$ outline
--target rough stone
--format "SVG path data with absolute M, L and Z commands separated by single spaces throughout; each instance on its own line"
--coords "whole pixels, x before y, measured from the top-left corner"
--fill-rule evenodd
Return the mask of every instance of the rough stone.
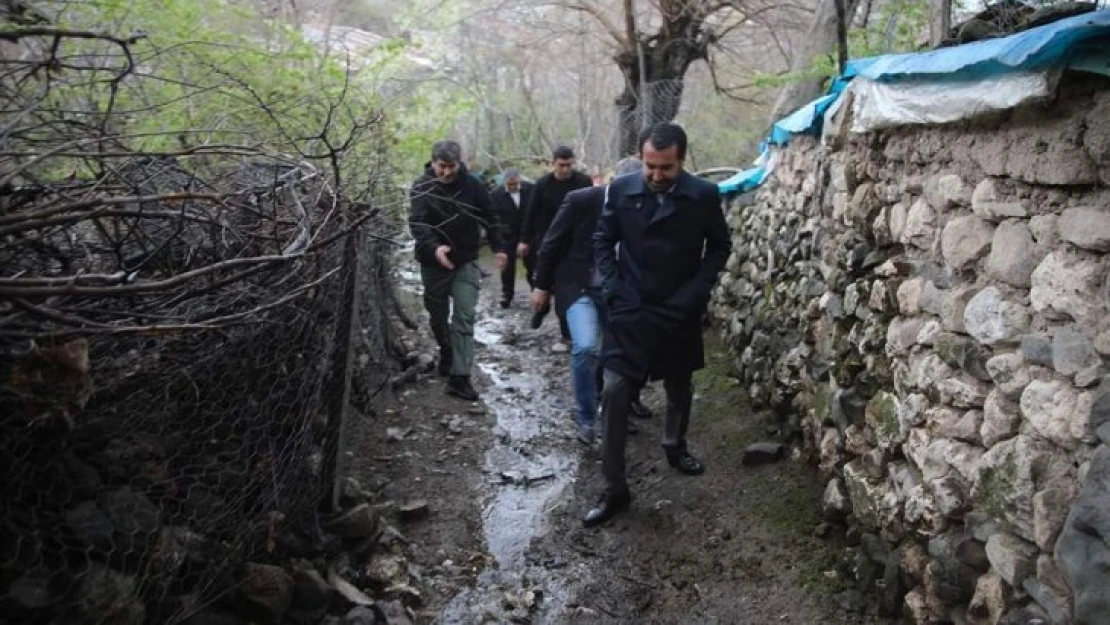
M 979 408 L 983 406 L 990 389 L 989 385 L 967 377 L 952 377 L 940 381 L 936 386 L 944 403 L 960 408 Z
M 1110 252 L 1110 211 L 1103 208 L 1086 206 L 1067 209 L 1060 216 L 1058 222 L 1058 229 L 1062 239 L 1080 248 L 1102 253 Z
M 1053 623 L 1072 623 L 1073 605 L 1071 591 L 1051 555 L 1042 554 L 1037 561 L 1037 574 L 1035 580 L 1040 589 L 1031 592 L 1026 585 L 1026 590 L 1048 614 Z M 1033 577 L 1026 579 L 1027 584 Z
M 1105 271 L 1105 265 L 1083 256 L 1060 251 L 1056 251 L 1047 255 L 1032 275 L 1030 298 L 1034 310 L 1054 319 L 1073 320 L 1088 326 L 1094 325 L 1105 312 L 1105 307 L 1098 294 Z
M 363 538 L 371 536 L 377 532 L 380 520 L 379 515 L 368 503 L 362 503 L 337 515 L 324 524 L 324 529 L 343 538 Z
M 983 412 L 983 421 L 980 430 L 981 441 L 984 446 L 989 448 L 1000 442 L 1016 435 L 1020 429 L 1021 421 L 1021 413 L 1017 404 L 1007 399 L 998 387 L 987 396 Z
M 856 459 L 844 466 L 843 471 L 844 482 L 848 490 L 854 515 L 864 529 L 876 532 L 880 527 L 880 512 L 884 493 L 883 482 L 871 479 L 864 470 L 860 460 Z
M 1066 519 L 1068 512 L 1077 493 L 1075 486 L 1070 480 L 1061 480 L 1060 482 L 1049 486 L 1034 495 L 1033 500 L 1034 526 L 1034 538 L 1037 545 L 1042 551 L 1050 552 L 1053 547 Z
M 887 329 L 887 335 L 886 350 L 887 354 L 892 356 L 904 354 L 917 344 L 917 340 L 924 326 L 925 321 L 920 317 L 897 317 L 891 321 Z
M 245 604 L 248 615 L 265 623 L 280 623 L 292 604 L 294 593 L 294 581 L 282 568 L 271 565 L 248 562 L 240 589 L 240 595 Z
M 755 466 L 773 463 L 781 459 L 784 454 L 784 448 L 782 444 L 762 442 L 749 445 L 744 451 L 742 458 L 742 465 L 747 466 Z
M 1076 386 L 1080 388 L 1088 388 L 1100 382 L 1107 372 L 1101 363 L 1084 368 L 1076 373 L 1073 380 Z
M 1055 560 L 1073 592 L 1075 622 L 1087 625 L 1110 623 L 1110 447 L 1102 446 L 1094 454 L 1080 493 L 1071 510 L 1055 547 Z
M 889 216 L 890 234 L 893 241 L 901 243 L 907 222 L 908 214 L 908 210 L 905 204 L 901 203 L 896 203 L 891 207 Z
M 897 298 L 899 306 L 899 311 L 902 315 L 909 316 L 914 316 L 920 313 L 919 301 L 924 287 L 924 280 L 920 278 L 916 278 L 902 282 L 897 289 Z
M 988 351 L 966 336 L 952 333 L 940 333 L 933 340 L 934 349 L 945 363 L 955 368 L 962 369 L 976 378 L 985 381 L 993 381 L 986 367 L 986 361 L 988 357 Z
M 936 232 L 936 214 L 925 199 L 920 198 L 910 207 L 900 241 L 901 243 L 925 250 L 931 250 L 935 244 Z
M 997 221 L 1008 218 L 1028 216 L 1028 209 L 1024 201 L 1017 199 L 1006 199 L 995 179 L 987 178 L 980 182 L 973 191 L 971 201 L 973 212 L 982 218 Z
M 991 286 L 985 288 L 975 295 L 967 305 L 964 315 L 964 323 L 968 332 L 980 342 L 989 345 L 1015 340 L 1023 334 L 1029 326 L 1030 319 L 1027 310 L 1021 305 L 1005 300 L 998 288 Z
M 295 566 L 293 574 L 293 597 L 291 606 L 296 609 L 311 613 L 326 609 L 330 603 L 333 590 L 324 578 L 307 562 L 301 562 Z
M 920 345 L 927 346 L 933 346 L 936 340 L 943 332 L 943 327 L 938 319 L 927 319 L 918 334 L 916 342 Z
M 1031 364 L 1042 366 L 1051 367 L 1053 363 L 1052 346 L 1051 339 L 1047 336 L 1035 334 L 1024 335 L 1021 339 L 1021 350 L 1024 360 Z
M 1044 215 L 1036 215 L 1029 219 L 1029 228 L 1037 244 L 1043 247 L 1048 248 L 1054 247 L 1058 245 L 1060 241 L 1058 229 L 1058 216 L 1054 214 L 1046 214 Z
M 1028 226 L 1023 221 L 1009 221 L 1001 223 L 994 233 L 990 252 L 986 264 L 986 272 L 988 276 L 1016 287 L 1027 288 L 1031 286 L 1031 275 L 1048 251 L 1035 244 Z
M 938 509 L 944 516 L 951 518 L 960 518 L 967 509 L 970 502 L 966 490 L 961 480 L 954 476 L 949 475 L 934 481 L 929 486 Z
M 1020 536 L 1029 541 L 1035 540 L 1033 505 L 1032 499 L 1036 492 L 1073 472 L 1072 464 L 1068 456 L 1049 442 L 1026 434 L 1019 434 L 1012 438 L 998 443 L 982 456 L 972 491 L 972 498 L 978 509 L 995 518 L 1005 522 Z
M 400 519 L 408 521 L 421 519 L 427 517 L 430 513 L 430 508 L 428 500 L 418 499 L 410 501 L 404 503 L 398 507 L 397 514 Z
M 940 314 L 944 330 L 951 332 L 966 332 L 965 315 L 966 309 L 972 299 L 977 293 L 976 289 L 968 284 L 949 289 Z
M 868 402 L 865 414 L 866 421 L 875 434 L 877 444 L 883 449 L 891 449 L 902 443 L 905 439 L 906 432 L 902 427 L 899 415 L 902 408 L 898 397 L 890 393 L 880 391 Z
M 976 584 L 976 589 L 968 609 L 968 615 L 978 622 L 993 624 L 998 622 L 1002 617 L 1010 603 L 1012 596 L 1012 589 L 997 573 L 992 571 L 980 576 Z
M 344 615 L 340 621 L 340 625 L 384 625 L 372 608 L 368 606 L 355 606 Z
M 1091 394 L 1090 421 L 1089 426 L 1101 437 L 1104 444 L 1110 445 L 1107 434 L 1110 434 L 1110 376 L 1105 376 L 1099 386 Z
M 927 413 L 927 429 L 933 437 L 947 438 L 976 444 L 980 444 L 980 431 L 983 420 L 983 411 L 975 410 L 963 411 L 945 407 L 931 409 Z
M 1065 449 L 1074 450 L 1080 442 L 1075 434 L 1079 393 L 1067 383 L 1057 380 L 1033 380 L 1026 388 L 1022 395 L 1020 403 L 1021 411 L 1025 419 L 1040 435 Z
M 1028 369 L 1025 365 L 1025 359 L 1022 354 L 1017 352 L 998 355 L 988 360 L 985 365 L 988 373 L 1003 396 L 1012 399 L 1018 399 L 1032 378 Z
M 917 587 L 907 593 L 903 601 L 903 612 L 905 619 L 914 625 L 930 625 L 937 622 L 932 611 L 930 610 L 928 601 L 924 587 Z
M 978 446 L 958 441 L 952 441 L 945 451 L 945 462 L 952 467 L 967 484 L 973 484 L 979 469 L 984 450 Z
M 1074 330 L 1060 329 L 1055 332 L 1052 339 L 1052 364 L 1056 371 L 1066 376 L 1072 375 L 1086 368 L 1101 365 L 1101 358 L 1095 350 L 1091 339 Z
M 974 216 L 962 216 L 953 219 L 944 227 L 941 238 L 941 247 L 943 256 L 946 262 L 957 270 L 965 269 L 987 254 L 990 250 L 995 235 L 994 228 L 989 222 Z
M 1019 587 L 1026 577 L 1035 574 L 1037 553 L 1035 546 L 1010 533 L 1000 532 L 990 537 L 986 544 L 986 553 L 993 569 L 1012 587 Z
M 822 500 L 822 509 L 826 517 L 832 520 L 838 520 L 851 513 L 852 509 L 851 500 L 847 489 L 842 481 L 838 478 L 833 478 L 827 483 Z
M 923 188 L 924 196 L 927 202 L 938 211 L 943 211 L 951 208 L 970 205 L 972 197 L 972 190 L 957 174 L 947 174 L 927 179 Z

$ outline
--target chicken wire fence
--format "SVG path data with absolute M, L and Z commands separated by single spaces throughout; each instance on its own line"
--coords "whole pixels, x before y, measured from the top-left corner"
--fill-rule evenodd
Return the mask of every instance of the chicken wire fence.
M 234 592 L 247 562 L 275 562 L 313 552 L 323 539 L 316 518 L 341 476 L 346 401 L 369 402 L 384 386 L 395 365 L 390 340 L 390 258 L 394 228 L 389 206 L 372 204 L 376 172 L 362 171 L 357 196 L 338 184 L 341 148 L 317 156 L 268 150 L 263 143 L 215 146 L 198 137 L 187 150 L 142 150 L 120 130 L 127 117 L 108 105 L 88 106 L 88 89 L 135 89 L 154 76 L 130 73 L 133 41 L 39 26 L 7 39 L 26 47 L 0 65 L 0 319 L 0 623 L 175 623 Z M 84 52 L 85 65 L 59 61 L 70 37 L 86 43 L 99 37 L 111 54 Z M 378 132 L 375 119 L 347 126 L 345 141 L 373 143 Z

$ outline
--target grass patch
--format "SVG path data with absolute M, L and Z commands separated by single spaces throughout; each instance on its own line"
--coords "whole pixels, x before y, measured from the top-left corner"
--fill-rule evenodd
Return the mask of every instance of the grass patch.
M 772 466 L 764 469 L 750 472 L 745 486 L 752 491 L 752 514 L 774 531 L 801 537 L 809 537 L 820 519 L 816 497 L 805 481 L 791 471 L 784 471 L 779 467 Z
M 844 591 L 848 586 L 842 569 L 843 562 L 839 553 L 823 546 L 811 552 L 813 557 L 803 562 L 799 571 L 799 582 L 808 593 L 816 594 L 829 595 Z M 837 571 L 838 575 L 830 578 L 826 575 L 826 571 Z

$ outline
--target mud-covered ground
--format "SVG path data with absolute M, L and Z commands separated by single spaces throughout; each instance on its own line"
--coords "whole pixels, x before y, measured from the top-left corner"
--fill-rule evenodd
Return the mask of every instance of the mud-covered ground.
M 394 548 L 418 597 L 408 597 L 420 623 L 709 623 L 762 624 L 875 623 L 873 602 L 846 588 L 835 542 L 813 536 L 820 520 L 814 482 L 806 467 L 790 459 L 755 468 L 741 466 L 742 451 L 752 442 L 774 439 L 773 417 L 748 410 L 741 389 L 728 377 L 723 352 L 710 341 L 708 368 L 696 375 L 695 407 L 689 436 L 692 450 L 709 465 L 706 475 L 682 476 L 667 465 L 660 448 L 663 396 L 661 384 L 647 388 L 643 399 L 656 412 L 628 442 L 628 468 L 634 499 L 632 509 L 603 528 L 583 529 L 580 518 L 600 493 L 599 454 L 574 440 L 568 353 L 559 345 L 557 323 L 551 316 L 538 331 L 528 329 L 527 286 L 521 286 L 511 310 L 496 307 L 499 288 L 496 276 L 485 277 L 479 315 L 476 385 L 483 399 L 473 404 L 445 395 L 443 379 L 431 372 L 396 393 L 382 413 L 362 423 L 351 446 L 354 475 L 397 506 L 426 500 L 429 513 L 398 525 Z M 407 289 L 419 289 L 407 273 Z

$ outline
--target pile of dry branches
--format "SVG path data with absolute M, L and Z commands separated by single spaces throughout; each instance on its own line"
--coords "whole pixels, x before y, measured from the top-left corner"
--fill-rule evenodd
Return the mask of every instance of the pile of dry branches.
M 347 394 L 349 353 L 370 354 L 360 383 L 382 386 L 390 373 L 388 257 L 392 247 L 388 206 L 370 204 L 378 171 L 360 172 L 358 190 L 340 180 L 344 156 L 353 144 L 379 140 L 381 116 L 351 109 L 344 97 L 317 104 L 327 110 L 315 135 L 276 147 L 259 137 L 244 136 L 242 144 L 214 143 L 212 133 L 185 127 L 163 131 L 178 142 L 176 149 L 147 150 L 129 122 L 141 112 L 120 108 L 115 94 L 159 78 L 140 70 L 143 39 L 11 22 L 0 27 L 0 434 L 5 450 L 0 465 L 0 612 L 21 622 L 49 622 L 60 614 L 80 614 L 84 622 L 176 622 L 237 587 L 235 577 L 247 560 L 279 559 L 312 544 L 313 514 L 330 484 L 327 467 L 338 436 L 333 399 Z M 256 99 L 258 116 L 281 117 Z M 67 53 L 71 41 L 100 44 Z M 339 127 L 342 115 L 365 120 Z M 345 324 L 362 319 L 353 332 Z

